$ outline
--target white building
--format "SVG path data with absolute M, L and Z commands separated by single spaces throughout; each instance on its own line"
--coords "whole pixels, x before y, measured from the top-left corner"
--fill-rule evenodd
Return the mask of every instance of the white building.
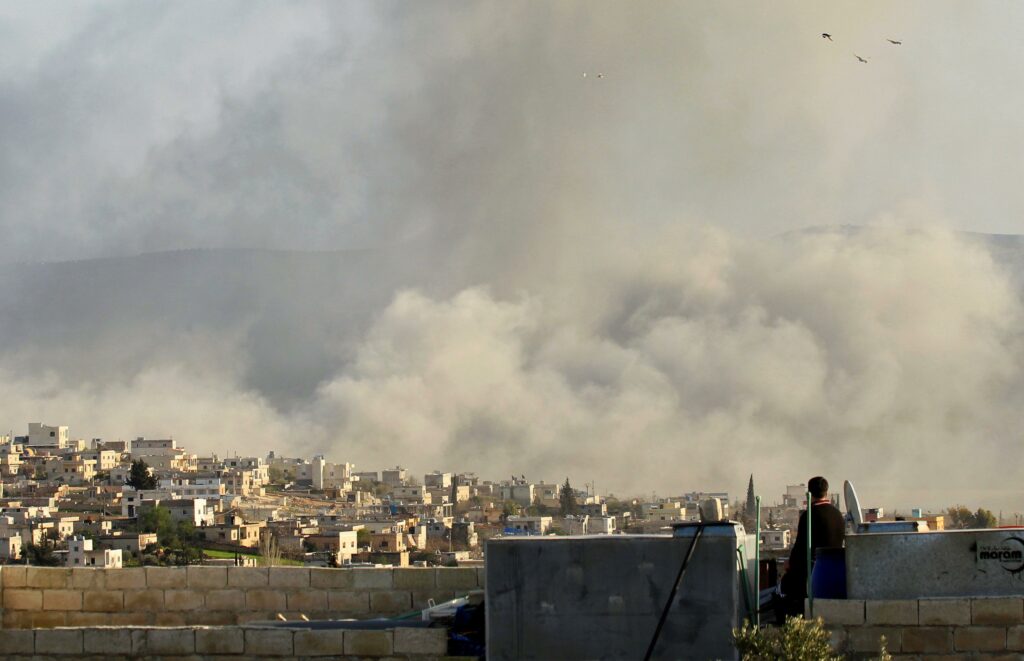
M 506 521 L 506 528 L 511 529 L 514 534 L 539 535 L 543 535 L 547 533 L 551 525 L 552 517 L 544 516 L 531 517 L 525 516 L 509 516 Z
M 395 500 L 428 504 L 432 502 L 430 498 L 430 493 L 425 491 L 423 486 L 413 485 L 407 486 L 395 486 L 391 487 L 390 492 L 391 497 Z
M 612 516 L 589 516 L 587 521 L 586 530 L 586 534 L 614 534 L 617 530 L 616 519 Z
M 68 426 L 50 426 L 39 423 L 29 423 L 29 429 L 27 445 L 31 447 L 67 448 L 68 444 Z
M 453 478 L 453 474 L 449 472 L 443 472 L 434 470 L 432 473 L 425 474 L 423 485 L 428 488 L 433 489 L 449 489 L 451 486 Z
M 6 536 L 0 536 L 0 559 L 9 562 L 20 559 L 22 552 L 22 538 L 18 533 Z
M 66 559 L 67 566 L 78 567 L 122 568 L 123 564 L 122 551 L 118 549 L 94 549 L 92 539 L 77 536 L 68 539 L 68 553 Z
M 763 547 L 767 550 L 783 550 L 789 548 L 791 544 L 791 531 L 787 529 L 785 530 L 764 529 L 760 531 L 760 541 Z
M 508 501 L 513 501 L 518 504 L 529 507 L 534 504 L 535 494 L 535 485 L 524 483 L 517 480 L 514 484 L 501 484 L 499 497 L 503 500 Z
M 381 481 L 389 486 L 397 486 L 405 484 L 408 478 L 407 470 L 401 467 L 397 466 L 395 468 L 383 470 L 381 473 L 380 480 Z
M 192 499 L 179 499 L 162 501 L 157 504 L 170 512 L 171 519 L 175 521 L 187 521 L 192 523 L 195 527 L 210 526 L 214 524 L 215 509 L 208 504 L 205 498 L 196 498 Z
M 643 503 L 642 508 L 645 519 L 649 521 L 672 522 L 681 521 L 685 521 L 687 517 L 686 509 L 683 503 L 675 501 L 667 501 L 669 502 L 651 503 Z

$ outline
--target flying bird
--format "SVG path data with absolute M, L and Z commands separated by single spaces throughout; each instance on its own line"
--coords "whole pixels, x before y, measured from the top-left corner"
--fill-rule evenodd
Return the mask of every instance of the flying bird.
M 822 38 L 827 39 L 830 41 L 834 41 L 832 39 L 832 36 L 828 33 L 822 33 Z
M 887 39 L 888 42 L 894 45 L 902 45 L 902 41 L 899 40 Z
M 868 60 L 856 54 L 854 54 L 858 61 L 862 63 L 868 63 Z

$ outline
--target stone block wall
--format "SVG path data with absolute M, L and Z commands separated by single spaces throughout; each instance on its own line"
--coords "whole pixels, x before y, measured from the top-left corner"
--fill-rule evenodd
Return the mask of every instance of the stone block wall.
M 4 629 L 50 628 L 54 627 L 232 625 L 276 619 L 278 612 L 291 621 L 303 614 L 311 619 L 366 618 L 396 615 L 459 596 L 483 586 L 483 568 L 364 568 L 342 569 L 287 567 L 266 568 L 197 566 L 108 569 L 7 566 L 0 567 L 0 605 Z
M 979 597 L 975 598 L 944 598 L 909 600 L 814 600 L 814 616 L 822 618 L 832 634 L 833 646 L 839 651 L 866 658 L 878 654 L 880 637 L 885 636 L 888 650 L 895 659 L 960 658 L 983 659 L 1023 658 L 1024 654 L 1024 597 Z
M 447 658 L 447 631 L 443 628 L 401 628 L 378 630 L 327 630 L 242 627 L 83 627 L 29 630 L 0 629 L 0 647 L 4 659 L 64 658 L 117 660 L 171 658 L 206 659 L 227 659 L 278 658 L 301 659 L 331 658 L 439 660 Z

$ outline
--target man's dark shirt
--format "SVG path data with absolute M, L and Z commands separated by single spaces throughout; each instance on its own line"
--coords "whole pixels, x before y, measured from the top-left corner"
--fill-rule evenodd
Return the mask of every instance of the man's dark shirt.
M 812 516 L 811 525 L 812 549 L 835 547 L 842 547 L 845 539 L 845 519 L 842 513 L 827 500 L 812 503 Z M 801 603 L 806 595 L 806 512 L 800 514 L 797 535 L 789 559 L 789 568 L 782 580 L 782 590 L 788 599 L 799 599 Z

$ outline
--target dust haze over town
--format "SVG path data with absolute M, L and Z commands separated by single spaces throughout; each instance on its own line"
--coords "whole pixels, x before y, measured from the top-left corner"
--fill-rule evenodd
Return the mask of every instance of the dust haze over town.
M 875 500 L 905 506 L 1019 508 L 1021 418 L 1024 390 L 1022 211 L 1019 24 L 1024 8 L 1012 5 L 839 3 L 742 5 L 566 3 L 25 3 L 0 5 L 0 240 L 0 396 L 6 425 L 42 420 L 106 438 L 172 434 L 199 451 L 325 453 L 367 468 L 402 465 L 588 481 L 621 495 L 719 488 L 741 494 L 751 471 L 764 486 L 801 482 L 814 473 L 853 480 Z

